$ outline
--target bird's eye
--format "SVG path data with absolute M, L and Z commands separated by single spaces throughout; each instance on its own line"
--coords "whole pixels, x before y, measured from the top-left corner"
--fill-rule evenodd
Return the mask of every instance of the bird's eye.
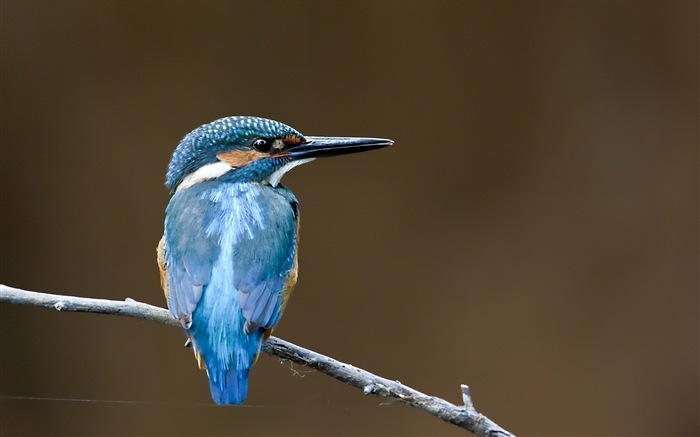
M 264 152 L 269 152 L 272 146 L 272 142 L 268 140 L 261 138 L 257 138 L 259 139 L 254 140 L 252 145 L 257 151 Z

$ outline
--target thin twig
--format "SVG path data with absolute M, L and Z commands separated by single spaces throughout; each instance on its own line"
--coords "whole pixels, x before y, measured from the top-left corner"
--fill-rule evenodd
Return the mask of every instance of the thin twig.
M 409 405 L 429 413 L 445 421 L 463 428 L 481 437 L 514 436 L 474 409 L 469 388 L 465 385 L 461 385 L 464 406 L 458 406 L 437 397 L 427 395 L 400 383 L 378 376 L 359 368 L 293 344 L 275 337 L 270 337 L 262 349 L 267 353 L 309 367 L 362 390 L 365 395 L 379 395 Z M 124 301 L 118 301 L 41 293 L 23 290 L 0 284 L 0 302 L 42 307 L 62 311 L 100 313 L 133 317 L 156 322 L 179 328 L 181 324 L 169 314 L 169 310 L 128 299 Z

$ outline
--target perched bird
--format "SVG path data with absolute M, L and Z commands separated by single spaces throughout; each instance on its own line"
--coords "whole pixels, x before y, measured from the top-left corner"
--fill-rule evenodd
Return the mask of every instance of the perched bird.
M 373 138 L 332 137 L 306 137 L 291 127 L 269 119 L 236 116 L 223 118 L 197 128 L 184 137 L 175 150 L 168 167 L 165 184 L 171 196 L 165 212 L 164 234 L 157 251 L 162 286 L 172 315 L 180 320 L 200 367 L 207 370 L 212 398 L 218 404 L 240 404 L 247 395 L 249 372 L 261 348 L 280 318 L 297 280 L 297 255 L 299 220 L 298 201 L 292 192 L 280 183 L 282 176 L 294 167 L 317 158 L 371 150 L 391 145 L 392 140 Z

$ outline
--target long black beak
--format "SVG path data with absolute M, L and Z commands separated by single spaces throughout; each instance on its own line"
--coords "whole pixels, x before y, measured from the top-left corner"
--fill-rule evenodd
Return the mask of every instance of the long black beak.
M 390 139 L 373 138 L 339 137 L 331 137 L 307 136 L 306 142 L 295 145 L 287 149 L 283 154 L 295 160 L 313 158 L 334 156 L 372 150 L 385 147 L 394 143 Z

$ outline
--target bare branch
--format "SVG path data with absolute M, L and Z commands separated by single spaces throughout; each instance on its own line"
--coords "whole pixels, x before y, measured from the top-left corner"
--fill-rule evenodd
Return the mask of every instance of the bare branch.
M 267 353 L 309 367 L 362 390 L 365 395 L 377 395 L 406 404 L 429 413 L 445 421 L 470 431 L 480 437 L 514 436 L 474 409 L 469 388 L 465 385 L 461 386 L 464 406 L 458 406 L 437 397 L 427 395 L 400 383 L 373 374 L 364 370 L 271 336 L 262 349 Z M 41 293 L 23 290 L 0 284 L 0 302 L 42 307 L 62 311 L 99 313 L 132 317 L 152 321 L 174 327 L 181 327 L 180 323 L 170 315 L 169 310 L 128 299 L 124 301 L 118 301 Z

